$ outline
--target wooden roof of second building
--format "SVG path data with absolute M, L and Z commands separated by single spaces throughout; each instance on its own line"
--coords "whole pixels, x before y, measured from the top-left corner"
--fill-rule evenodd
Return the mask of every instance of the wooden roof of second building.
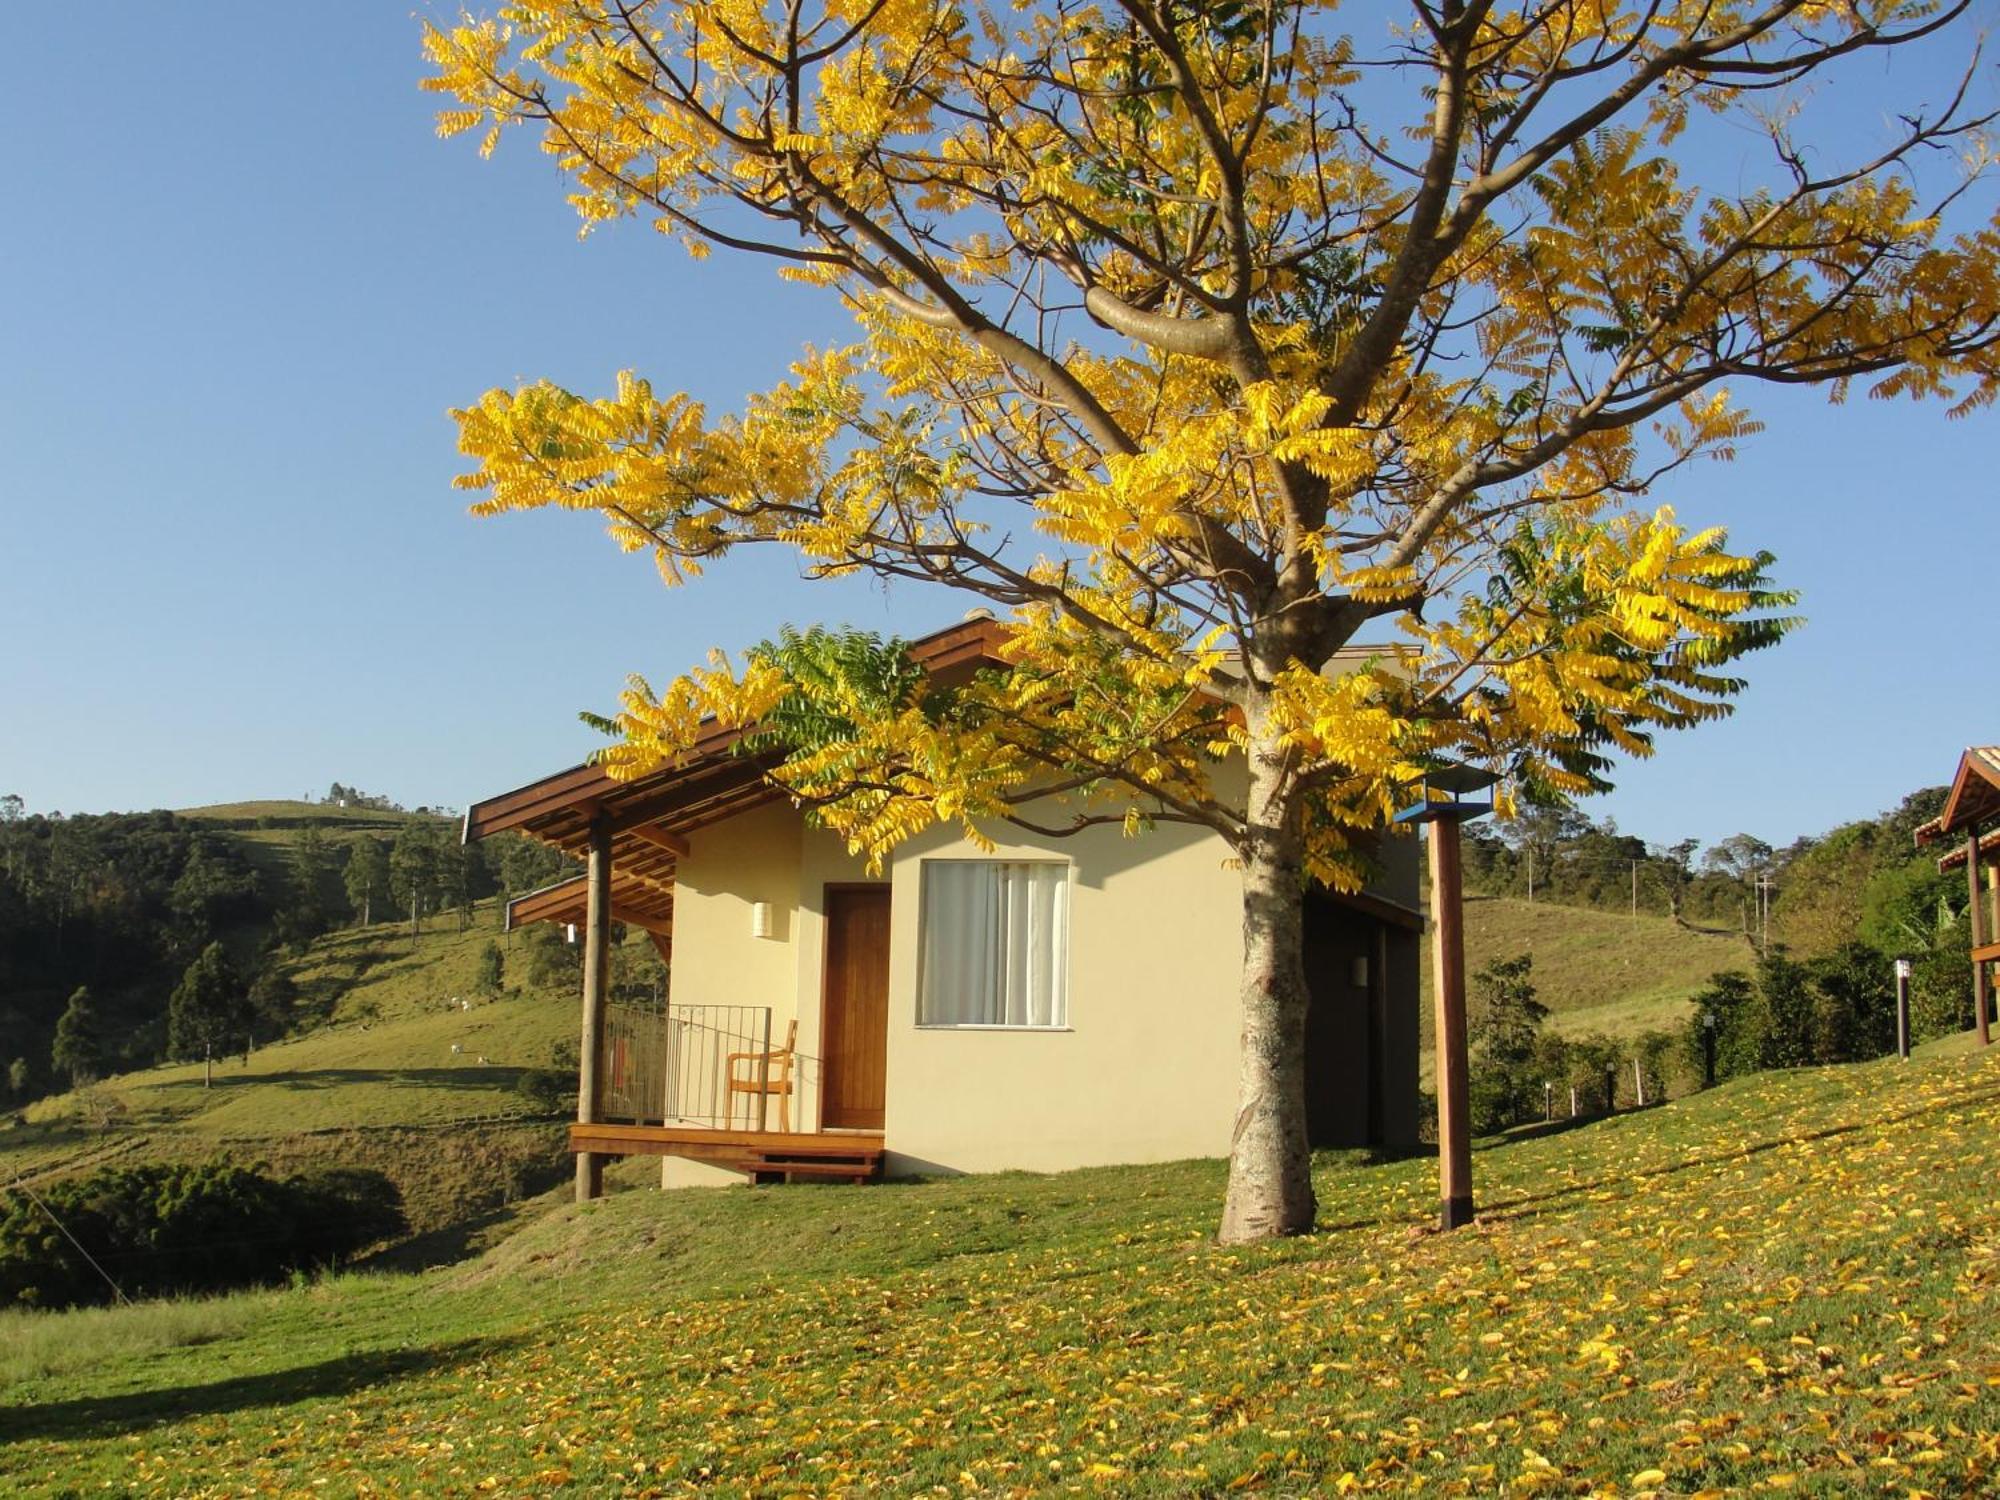
M 613 917 L 666 937 L 671 931 L 675 871 L 693 832 L 785 795 L 767 776 L 779 753 L 743 753 L 744 730 L 715 726 L 678 759 L 630 780 L 619 780 L 594 763 L 578 765 L 474 804 L 466 812 L 462 837 L 468 843 L 505 831 L 518 831 L 579 861 L 587 860 L 593 829 L 602 826 L 611 839 Z M 994 662 L 1005 631 L 996 621 L 981 616 L 912 642 L 913 658 L 931 675 L 963 673 Z M 532 921 L 580 922 L 587 902 L 586 877 L 576 876 L 509 902 L 509 925 Z

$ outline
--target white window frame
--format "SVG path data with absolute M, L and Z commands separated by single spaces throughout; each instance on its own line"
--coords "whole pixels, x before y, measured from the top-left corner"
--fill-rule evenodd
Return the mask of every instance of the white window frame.
M 1042 858 L 995 858 L 927 858 L 919 861 L 916 1022 L 918 1029 L 944 1031 L 997 1031 L 1019 1033 L 1061 1033 L 1071 1031 L 1069 1003 L 1072 902 L 1074 861 Z M 1059 871 L 1060 932 L 1059 949 L 1050 957 L 1050 974 L 1058 989 L 1055 1020 L 1046 1022 L 932 1019 L 930 986 L 936 981 L 929 971 L 929 943 L 937 898 L 930 873 L 934 867 L 1008 868 L 1031 867 Z

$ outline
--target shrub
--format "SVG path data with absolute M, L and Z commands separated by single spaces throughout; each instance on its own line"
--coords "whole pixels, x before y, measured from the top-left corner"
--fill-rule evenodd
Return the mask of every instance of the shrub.
M 129 1297 L 208 1291 L 281 1280 L 296 1269 L 325 1265 L 405 1230 L 399 1193 L 381 1174 L 348 1169 L 277 1179 L 260 1170 L 213 1161 L 204 1164 L 158 1163 L 112 1169 L 52 1184 L 34 1197 L 20 1190 L 6 1195 L 0 1219 L 0 1304 L 52 1308 L 110 1301 L 113 1293 L 90 1261 L 97 1261 Z
M 1537 1045 L 1548 1010 L 1537 999 L 1532 977 L 1532 956 L 1523 953 L 1513 958 L 1492 961 L 1472 977 L 1472 1004 L 1468 1015 L 1469 1061 L 1469 1101 L 1472 1129 L 1479 1134 L 1493 1133 L 1543 1114 L 1543 1086 L 1534 1066 Z
M 516 1076 L 514 1090 L 541 1112 L 556 1113 L 574 1106 L 577 1093 L 576 1074 L 550 1068 L 527 1068 Z

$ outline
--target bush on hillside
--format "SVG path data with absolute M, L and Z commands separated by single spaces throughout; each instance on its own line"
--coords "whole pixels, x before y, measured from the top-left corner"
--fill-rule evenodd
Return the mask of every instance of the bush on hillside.
M 1492 961 L 1472 976 L 1468 1024 L 1469 1062 L 1469 1103 L 1472 1129 L 1478 1134 L 1490 1134 L 1531 1119 L 1540 1118 L 1543 1112 L 1543 1082 L 1535 1066 L 1542 1025 L 1549 1010 L 1538 1001 L 1532 977 L 1533 957 L 1524 953 L 1512 958 Z
M 1890 961 L 1866 945 L 1849 944 L 1821 957 L 1800 962 L 1778 953 L 1764 959 L 1752 974 L 1733 971 L 1717 975 L 1694 999 L 1694 1012 L 1688 1024 L 1688 1052 L 1697 1061 L 1704 1055 L 1704 1015 L 1715 1016 L 1716 1074 L 1721 1079 L 1764 1069 L 1851 1062 L 1882 1056 L 1894 1049 L 1896 1036 L 1894 981 Z
M 205 1164 L 161 1163 L 109 1169 L 52 1184 L 33 1195 L 17 1189 L 0 1200 L 0 1305 L 57 1308 L 112 1301 L 112 1289 L 90 1262 L 96 1261 L 128 1297 L 211 1291 L 280 1280 L 295 1271 L 331 1265 L 361 1249 L 405 1231 L 400 1195 L 389 1180 L 374 1171 L 339 1169 L 279 1179 L 260 1170 L 214 1161 Z

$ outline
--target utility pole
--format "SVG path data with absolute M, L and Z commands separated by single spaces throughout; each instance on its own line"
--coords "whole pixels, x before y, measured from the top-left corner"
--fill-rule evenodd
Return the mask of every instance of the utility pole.
M 1639 862 L 1635 858 L 1631 863 L 1631 915 L 1636 918 L 1638 905 L 1638 878 Z

